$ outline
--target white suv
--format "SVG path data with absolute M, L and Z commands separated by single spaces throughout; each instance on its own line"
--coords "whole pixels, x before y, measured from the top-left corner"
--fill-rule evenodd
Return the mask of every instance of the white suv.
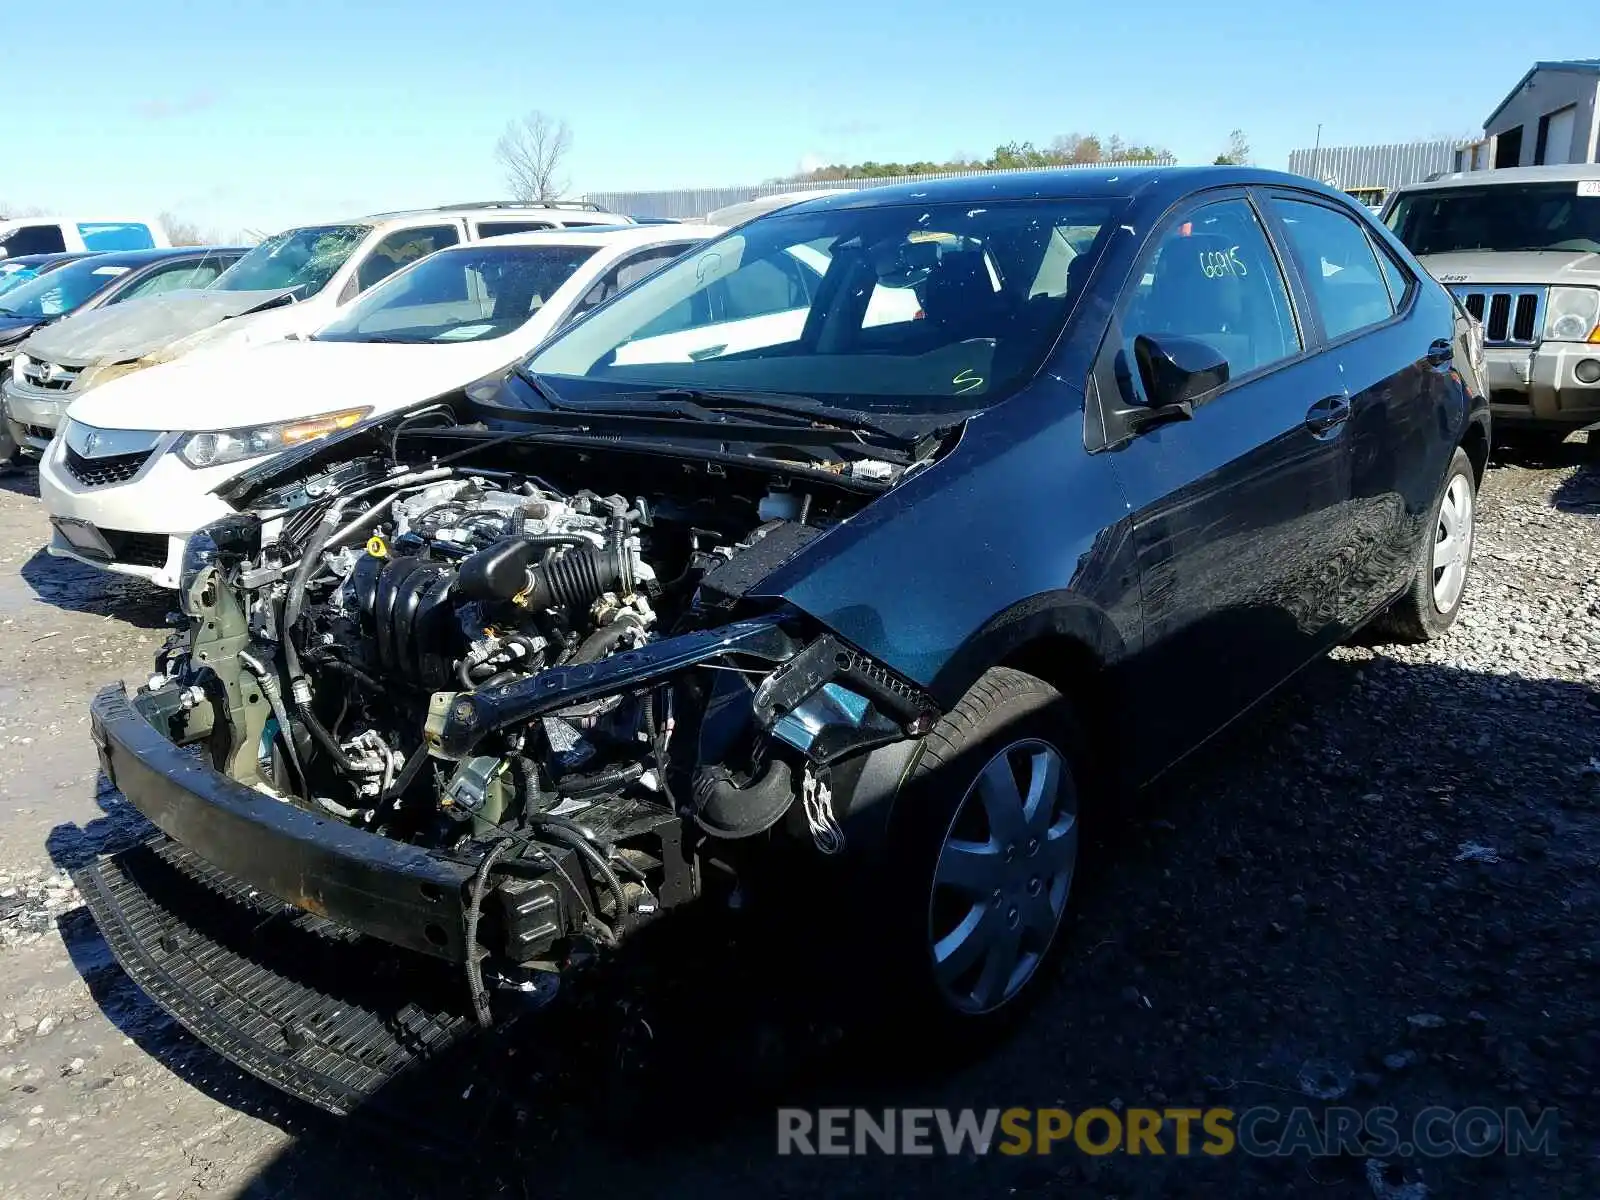
M 313 334 L 261 345 L 209 349 L 105 385 L 76 402 L 40 464 L 39 489 L 55 530 L 49 553 L 175 588 L 188 533 L 231 511 L 213 490 L 271 454 L 349 428 L 366 419 L 448 394 L 513 365 L 559 329 L 691 248 L 724 232 L 711 226 L 653 224 L 592 232 L 554 231 L 496 238 L 443 250 L 399 272 L 344 309 Z
M 168 235 L 158 220 L 112 220 L 92 221 L 52 217 L 0 218 L 0 259 L 43 254 L 138 250 L 170 247 Z
M 330 320 L 339 307 L 417 258 L 458 243 L 533 230 L 629 225 L 632 220 L 582 202 L 489 202 L 375 215 L 350 221 L 300 227 L 267 238 L 204 290 L 169 293 L 67 318 L 24 341 L 4 393 L 8 405 L 27 408 L 34 424 L 54 429 L 68 405 L 104 382 L 179 357 L 199 347 L 258 343 L 313 331 Z

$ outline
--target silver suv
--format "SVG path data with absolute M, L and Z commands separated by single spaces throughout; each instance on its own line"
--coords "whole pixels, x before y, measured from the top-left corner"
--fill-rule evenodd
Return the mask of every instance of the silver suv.
M 1544 433 L 1557 437 L 1600 422 L 1600 164 L 1581 164 L 1458 173 L 1398 189 L 1388 199 L 1382 219 L 1482 325 L 1488 384 L 1496 429 Z

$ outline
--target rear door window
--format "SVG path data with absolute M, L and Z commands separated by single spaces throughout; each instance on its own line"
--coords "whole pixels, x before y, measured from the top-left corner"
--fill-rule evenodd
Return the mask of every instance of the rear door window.
M 148 226 L 138 222 L 100 222 L 96 223 L 80 223 L 77 227 L 86 249 L 93 251 L 118 251 L 148 249 L 155 247 L 154 239 Z
M 453 225 L 439 225 L 400 230 L 390 234 L 379 241 L 358 269 L 358 289 L 363 291 L 406 265 L 439 249 L 458 244 L 461 239 L 458 231 Z
M 747 267 L 731 274 L 722 283 L 723 320 L 739 320 L 808 307 L 810 296 L 800 267 L 789 254 L 780 253 L 750 263 Z
M 1354 218 L 1318 203 L 1274 197 L 1269 203 L 1282 224 L 1292 253 L 1299 266 L 1306 286 L 1321 315 L 1325 335 L 1330 341 L 1388 320 L 1396 310 L 1377 257 L 1363 229 Z
M 595 308 L 678 257 L 694 243 L 674 243 L 640 251 L 622 260 L 592 286 L 567 319 L 572 320 Z
M 1411 290 L 1415 283 L 1415 279 L 1395 261 L 1375 237 L 1373 242 L 1379 267 L 1389 291 L 1392 303 L 1397 311 L 1404 307 Z
M 180 262 L 161 267 L 132 285 L 114 299 L 113 303 L 133 298 L 182 290 L 204 288 L 216 279 L 227 264 L 214 258 L 197 262 Z

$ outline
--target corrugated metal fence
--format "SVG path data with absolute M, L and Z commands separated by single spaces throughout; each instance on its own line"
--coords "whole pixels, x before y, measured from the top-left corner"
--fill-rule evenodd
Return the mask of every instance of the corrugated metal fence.
M 732 204 L 740 203 L 762 196 L 807 190 L 864 188 L 994 173 L 983 168 L 935 173 L 834 181 L 793 181 L 742 186 L 693 188 L 647 191 L 603 191 L 586 193 L 583 199 L 597 203 L 609 211 L 647 217 L 695 218 Z M 1166 156 L 1152 160 L 1104 162 L 1080 165 L 1091 168 L 1114 168 L 1132 166 L 1175 166 L 1175 158 Z M 1040 172 L 1079 169 L 1075 166 L 1031 168 Z
M 1443 140 L 1385 145 L 1345 146 L 1295 150 L 1290 155 L 1288 171 L 1328 182 L 1341 189 L 1378 186 L 1393 188 L 1422 180 L 1435 173 L 1454 170 L 1457 140 Z

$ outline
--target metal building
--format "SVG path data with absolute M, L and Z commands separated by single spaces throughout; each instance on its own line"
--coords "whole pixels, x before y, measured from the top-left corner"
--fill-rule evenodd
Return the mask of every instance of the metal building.
M 1506 167 L 1596 162 L 1600 131 L 1600 59 L 1537 62 L 1533 65 L 1484 123 L 1486 139 L 1492 146 L 1492 166 Z
M 1328 147 L 1296 150 L 1291 153 L 1288 168 L 1290 172 L 1311 177 L 1346 191 L 1387 190 L 1425 179 L 1433 174 L 1454 170 L 1458 141 L 1447 139 L 1396 144 Z

